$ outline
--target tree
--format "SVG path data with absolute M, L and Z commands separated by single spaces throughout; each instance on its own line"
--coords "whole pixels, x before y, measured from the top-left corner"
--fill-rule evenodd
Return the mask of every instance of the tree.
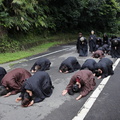
M 90 29 L 96 29 L 102 31 L 114 31 L 112 30 L 117 28 L 116 27 L 115 22 L 116 24 L 118 9 L 119 11 L 118 4 L 113 0 L 99 0 L 101 1 L 97 0 L 86 0 L 86 4 L 82 12 L 81 13 L 81 18 L 79 22 L 79 26 L 85 27 L 87 30 L 87 26 L 89 26 Z
M 45 29 L 51 27 L 51 28 L 55 26 L 51 23 L 52 19 L 51 17 L 47 15 L 49 12 L 49 7 L 47 6 L 47 2 L 36 0 L 1 0 L 0 3 L 0 17 L 1 17 L 0 21 L 0 25 L 3 26 L 8 29 L 11 30 L 11 29 L 15 31 L 27 31 L 38 27 L 45 28 Z

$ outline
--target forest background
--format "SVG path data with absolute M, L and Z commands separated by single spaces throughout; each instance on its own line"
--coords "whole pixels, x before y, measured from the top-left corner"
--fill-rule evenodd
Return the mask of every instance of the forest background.
M 42 52 L 46 50 L 50 47 L 56 45 L 66 43 L 73 41 L 76 41 L 79 32 L 82 32 L 86 37 L 90 35 L 90 30 L 94 30 L 97 36 L 102 37 L 103 33 L 107 33 L 110 38 L 113 34 L 119 37 L 120 31 L 120 0 L 45 0 L 0 0 L 0 63 L 11 61 L 22 58 Z

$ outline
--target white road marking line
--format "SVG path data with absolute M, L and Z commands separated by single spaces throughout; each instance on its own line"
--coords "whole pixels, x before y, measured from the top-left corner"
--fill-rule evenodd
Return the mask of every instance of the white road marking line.
M 53 52 L 43 55 L 29 59 L 30 60 L 38 59 L 39 58 L 47 56 L 53 54 L 63 51 L 67 50 L 71 50 L 71 48 L 68 48 L 64 49 Z M 72 48 L 73 48 L 73 47 L 72 46 Z
M 109 76 L 105 78 L 104 78 L 95 90 L 92 94 L 87 100 L 85 103 L 78 112 L 77 116 L 76 116 L 71 120 L 84 120 L 85 117 L 89 111 L 96 100 L 99 95 L 102 91 L 105 86 L 109 80 L 110 76 Z M 114 71 L 116 67 L 120 61 L 120 59 L 119 57 L 113 65 L 113 69 Z

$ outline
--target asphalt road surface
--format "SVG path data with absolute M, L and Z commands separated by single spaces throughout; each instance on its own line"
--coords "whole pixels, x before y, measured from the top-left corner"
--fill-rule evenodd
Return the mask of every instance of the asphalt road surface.
M 48 72 L 51 78 L 53 84 L 55 88 L 51 97 L 45 99 L 43 102 L 37 103 L 30 107 L 25 108 L 21 107 L 20 103 L 16 103 L 15 100 L 19 95 L 19 93 L 16 95 L 12 95 L 8 97 L 4 98 L 5 97 L 0 97 L 0 120 L 73 120 L 71 119 L 77 120 L 81 120 L 83 119 L 78 116 L 77 115 L 91 95 L 92 95 L 93 91 L 85 97 L 77 101 L 74 99 L 80 94 L 76 94 L 72 96 L 67 95 L 63 96 L 62 95 L 62 91 L 64 90 L 70 79 L 75 72 L 66 74 L 60 73 L 59 74 L 58 69 L 60 65 L 63 60 L 70 56 L 72 56 L 76 57 L 80 64 L 82 65 L 85 60 L 89 58 L 92 58 L 90 53 L 87 57 L 79 57 L 77 51 L 76 53 L 76 48 L 74 44 L 70 45 L 67 45 L 59 46 L 51 48 L 48 52 L 36 55 L 33 56 L 19 61 L 5 64 L 1 65 L 1 66 L 5 67 L 8 71 L 13 69 L 16 68 L 24 68 L 28 70 L 30 70 L 31 67 L 37 59 L 41 57 L 45 57 L 49 59 L 50 60 L 52 64 L 50 70 L 45 71 Z M 117 65 L 115 72 L 116 74 L 111 77 L 110 78 L 109 82 L 105 85 L 105 87 L 99 96 L 96 100 L 95 102 L 84 118 L 86 120 L 119 120 L 120 118 L 118 114 L 119 112 L 120 114 L 120 93 L 119 95 L 120 88 L 119 86 L 120 82 L 119 78 L 120 70 L 120 65 Z M 102 80 L 103 79 L 97 80 L 96 78 L 96 89 Z M 111 56 L 107 55 L 105 56 L 109 58 L 115 62 L 116 59 L 112 59 Z M 12 64 L 11 68 L 7 67 L 11 64 Z M 98 58 L 94 60 L 98 61 Z M 119 106 L 119 108 L 115 107 Z M 118 99 L 115 101 L 113 100 Z

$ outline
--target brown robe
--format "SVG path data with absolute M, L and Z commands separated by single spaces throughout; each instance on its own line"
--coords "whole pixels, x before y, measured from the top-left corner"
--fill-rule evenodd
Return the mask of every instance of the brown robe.
M 101 56 L 99 57 L 100 59 L 104 57 L 105 57 L 104 52 L 102 50 L 98 50 L 94 52 L 92 56 L 94 58 L 95 58 L 95 54 L 97 54 Z
M 72 86 L 76 83 L 76 79 L 79 78 L 80 80 L 81 88 L 82 88 L 80 92 L 80 95 L 85 96 L 91 91 L 93 90 L 96 84 L 95 81 L 95 79 L 92 72 L 89 70 L 81 70 L 77 72 L 72 76 L 72 77 L 69 83 L 66 88 L 66 90 L 70 91 L 68 90 L 72 89 Z
M 21 91 L 21 86 L 22 88 L 23 82 L 26 80 L 24 79 L 28 79 L 30 77 L 31 77 L 30 71 L 29 73 L 27 70 L 26 70 L 22 68 L 17 68 L 7 73 L 3 78 L 1 82 L 1 83 L 4 87 L 8 87 L 11 91 L 11 94 L 15 94 Z

